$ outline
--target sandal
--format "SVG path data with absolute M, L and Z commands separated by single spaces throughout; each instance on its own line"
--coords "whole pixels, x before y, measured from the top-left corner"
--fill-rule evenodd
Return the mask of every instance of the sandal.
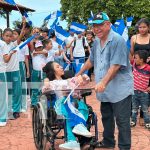
M 131 127 L 135 127 L 136 125 L 136 123 L 132 121 L 131 120 L 130 125 Z
M 150 123 L 146 123 L 148 124 L 145 124 L 145 128 L 148 129 L 150 129 Z

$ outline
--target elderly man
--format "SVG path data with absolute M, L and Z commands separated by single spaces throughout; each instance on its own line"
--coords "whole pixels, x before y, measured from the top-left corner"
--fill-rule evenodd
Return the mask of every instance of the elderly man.
M 97 99 L 101 102 L 101 107 L 102 121 L 104 129 L 103 134 L 103 140 L 97 143 L 97 147 L 102 148 L 114 148 L 115 146 L 114 132 L 115 128 L 115 120 L 118 127 L 119 132 L 118 133 L 118 146 L 120 150 L 129 150 L 131 146 L 131 137 L 130 122 L 131 106 L 131 102 L 133 91 L 133 83 L 132 72 L 128 57 L 128 53 L 125 41 L 120 35 L 114 32 L 111 28 L 111 24 L 108 17 L 106 13 L 102 12 L 96 14 L 93 20 L 93 30 L 96 36 L 91 53 L 89 58 L 78 74 L 82 74 L 85 70 L 89 69 L 94 65 L 94 70 L 96 83 L 95 90 L 97 95 Z

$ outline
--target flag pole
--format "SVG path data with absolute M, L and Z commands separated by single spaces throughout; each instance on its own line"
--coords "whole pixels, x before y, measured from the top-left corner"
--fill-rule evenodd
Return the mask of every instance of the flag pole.
M 18 10 L 21 14 L 23 16 L 17 4 L 15 5 Z

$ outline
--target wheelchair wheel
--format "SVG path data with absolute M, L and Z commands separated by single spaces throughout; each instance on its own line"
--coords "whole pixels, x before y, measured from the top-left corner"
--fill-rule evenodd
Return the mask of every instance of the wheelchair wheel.
M 33 134 L 35 145 L 38 150 L 45 150 L 47 141 L 46 128 L 46 120 L 41 118 L 43 117 L 42 114 L 43 116 L 42 110 L 40 104 L 38 104 L 34 107 L 32 117 L 32 122 Z

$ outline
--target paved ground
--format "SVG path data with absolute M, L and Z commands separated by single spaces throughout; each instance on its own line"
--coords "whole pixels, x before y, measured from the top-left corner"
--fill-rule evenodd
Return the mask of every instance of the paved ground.
M 8 123 L 6 127 L 0 127 L 0 150 L 36 150 L 33 139 L 32 131 L 32 127 L 31 122 L 32 118 L 31 117 L 32 111 L 29 109 L 27 113 L 21 114 L 21 116 L 20 118 L 16 120 L 12 120 L 8 121 Z M 139 126 L 139 124 L 137 124 L 137 126 L 133 129 L 132 130 L 132 146 L 131 150 L 150 150 L 150 131 L 147 130 L 143 127 Z M 94 111 L 98 114 L 99 126 L 99 134 L 100 140 L 102 137 L 102 133 L 103 129 L 102 127 L 101 120 L 99 112 L 99 103 L 96 99 L 95 97 L 95 93 L 92 94 L 92 95 L 87 98 L 88 99 L 88 103 L 93 107 Z M 58 144 L 63 142 L 64 141 L 60 141 L 56 143 L 58 148 Z M 117 138 L 117 128 L 116 130 L 116 140 Z M 118 150 L 117 145 L 116 148 L 113 150 Z M 59 150 L 59 148 L 56 149 Z

